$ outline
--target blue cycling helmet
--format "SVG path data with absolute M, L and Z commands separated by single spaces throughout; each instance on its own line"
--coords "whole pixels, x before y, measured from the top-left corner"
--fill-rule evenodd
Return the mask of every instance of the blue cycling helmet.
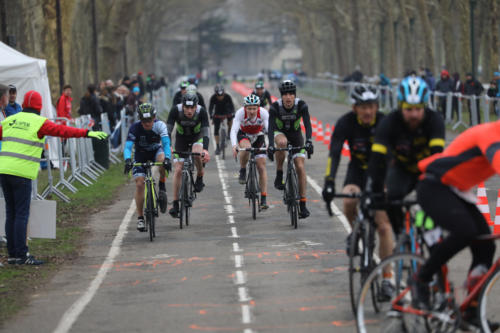
M 425 81 L 419 77 L 417 77 L 412 75 L 403 79 L 399 85 L 398 94 L 398 102 L 404 102 L 410 104 L 425 104 L 429 99 L 429 95 L 430 93 L 427 85 Z

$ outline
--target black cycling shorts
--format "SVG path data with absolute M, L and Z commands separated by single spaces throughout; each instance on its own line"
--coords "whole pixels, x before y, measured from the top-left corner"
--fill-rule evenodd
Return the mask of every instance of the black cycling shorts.
M 220 127 L 222 122 L 223 122 L 226 118 L 228 122 L 228 126 L 229 128 L 229 123 L 232 119 L 235 116 L 231 114 L 224 115 L 222 118 L 221 115 L 215 114 L 213 118 L 214 130 L 214 134 L 215 136 L 219 136 Z M 228 132 L 231 130 L 229 129 L 228 129 Z M 227 133 L 228 136 L 229 134 L 229 133 Z
M 276 130 L 275 129 L 274 134 L 275 138 L 278 134 L 283 134 L 287 138 L 288 144 L 290 144 L 294 147 L 300 147 L 304 146 L 304 139 L 301 131 L 282 131 Z M 295 157 L 306 157 L 305 150 L 306 149 L 297 150 L 299 149 L 295 149 L 291 151 Z
M 192 150 L 192 145 L 199 144 L 203 145 L 203 138 L 201 137 L 201 133 L 199 133 L 195 135 L 190 135 L 188 136 L 176 134 L 175 139 L 175 151 L 180 152 L 187 152 Z M 174 154 L 174 158 L 177 159 L 181 159 L 187 156 L 180 154 Z M 191 144 L 191 149 L 190 147 Z
M 344 186 L 349 185 L 354 185 L 358 186 L 363 192 L 363 190 L 366 184 L 367 175 L 367 171 L 358 166 L 354 165 L 353 166 L 353 162 L 349 163 L 344 183 Z

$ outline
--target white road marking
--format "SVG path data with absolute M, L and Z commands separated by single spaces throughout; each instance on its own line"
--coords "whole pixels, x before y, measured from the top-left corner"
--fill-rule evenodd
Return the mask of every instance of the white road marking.
M 243 257 L 240 255 L 235 255 L 234 258 L 235 264 L 235 268 L 241 268 L 243 264 Z
M 242 249 L 240 248 L 238 243 L 233 243 L 233 252 L 242 252 Z
M 234 218 L 234 216 L 233 215 L 229 215 L 228 218 L 228 222 L 229 224 L 233 224 L 235 223 Z
M 244 330 L 243 333 L 256 333 L 252 330 L 247 328 L 247 329 Z
M 242 304 L 241 309 L 242 307 L 242 323 L 245 324 L 249 324 L 251 321 L 251 316 L 250 309 L 249 305 L 245 304 Z
M 233 197 L 228 196 L 224 196 L 224 198 L 226 202 L 226 204 L 230 205 L 231 203 L 231 198 Z
M 79 297 L 63 315 L 57 327 L 54 331 L 54 333 L 64 333 L 68 332 L 95 295 L 100 286 L 104 280 L 107 274 L 111 269 L 116 258 L 120 253 L 122 241 L 127 233 L 127 228 L 135 209 L 135 201 L 132 200 L 131 204 L 120 225 L 117 233 L 112 243 L 107 256 L 100 268 L 96 276 L 93 280 L 88 288 L 81 297 Z
M 237 233 L 237 228 L 235 227 L 231 227 L 231 234 L 232 232 L 231 236 L 228 236 L 234 238 L 239 238 L 239 235 Z
M 240 270 L 239 270 L 235 272 L 235 276 L 234 281 L 235 284 L 240 285 L 244 284 L 247 282 L 246 277 L 246 273 Z
M 251 300 L 251 299 L 248 295 L 248 289 L 245 287 L 240 287 L 238 288 L 239 302 L 247 302 Z
M 175 255 L 165 254 L 160 254 L 153 256 L 152 259 L 164 259 L 173 257 L 177 257 L 179 255 L 173 254 Z
M 332 211 L 336 217 L 340 220 L 346 231 L 350 234 L 352 230 L 352 229 L 346 217 L 345 216 L 335 204 L 332 200 L 330 206 L 332 210 Z M 316 181 L 309 176 L 307 176 L 307 180 L 308 182 L 315 191 L 321 196 L 322 190 L 320 186 L 318 185 Z
M 232 214 L 234 213 L 234 209 L 232 205 L 225 205 L 225 207 L 224 207 L 227 213 L 228 214 Z

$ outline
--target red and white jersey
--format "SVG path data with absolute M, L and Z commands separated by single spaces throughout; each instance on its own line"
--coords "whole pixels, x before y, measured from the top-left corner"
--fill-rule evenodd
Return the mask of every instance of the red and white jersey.
M 231 141 L 233 146 L 237 144 L 237 134 L 240 129 L 244 133 L 252 136 L 267 133 L 268 129 L 269 113 L 265 108 L 260 107 L 255 118 L 249 118 L 246 111 L 244 107 L 242 107 L 236 111 L 235 116 L 232 123 L 231 134 L 230 132 Z

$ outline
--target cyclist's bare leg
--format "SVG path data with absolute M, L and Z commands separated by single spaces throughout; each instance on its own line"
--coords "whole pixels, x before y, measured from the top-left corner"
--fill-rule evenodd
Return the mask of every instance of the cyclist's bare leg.
M 259 181 L 261 192 L 262 193 L 267 193 L 267 177 L 266 162 L 266 158 L 265 156 L 256 159 L 257 168 L 259 173 Z
M 218 145 L 219 143 L 219 135 L 214 135 L 216 144 Z
M 305 169 L 305 158 L 303 157 L 296 157 L 295 159 L 294 157 L 294 162 L 298 178 L 299 192 L 301 198 L 306 198 L 306 183 L 307 181 Z
M 231 117 L 232 118 L 227 118 L 228 130 L 229 133 L 231 131 L 233 118 Z
M 160 180 L 165 180 L 166 174 L 165 175 L 165 170 L 163 166 L 159 166 Z M 164 153 L 163 153 L 156 155 L 156 162 L 164 163 L 165 157 Z
M 196 165 L 197 172 L 197 176 L 199 177 L 203 177 L 204 173 L 204 170 L 201 156 L 193 156 L 195 167 Z M 203 151 L 203 147 L 201 144 L 197 143 L 192 146 L 192 152 L 201 154 Z
M 357 205 L 359 200 L 356 198 L 344 198 L 343 201 L 343 211 L 350 225 L 352 226 L 353 222 L 356 217 L 357 211 Z M 353 184 L 348 184 L 346 185 L 345 185 L 342 191 L 343 194 L 349 194 L 360 193 L 361 189 L 357 185 Z
M 179 192 L 181 183 L 181 179 L 183 164 L 185 162 L 175 162 L 174 164 L 174 168 L 173 187 L 173 199 L 175 200 L 179 200 Z
M 391 255 L 393 251 L 394 246 L 393 231 L 388 217 L 386 211 L 382 210 L 375 211 L 375 222 L 377 226 L 377 232 L 379 236 L 379 256 L 381 260 Z M 384 275 L 390 276 L 390 266 L 384 269 Z
M 279 152 L 275 152 L 276 165 L 276 169 L 282 171 L 286 153 L 285 151 L 277 151 Z M 276 135 L 274 139 L 275 141 L 276 148 L 286 148 L 288 143 L 287 139 L 285 135 L 280 133 Z
M 136 207 L 136 211 L 138 216 L 143 216 L 144 197 L 145 183 L 145 178 L 143 177 L 136 177 L 135 180 L 136 188 L 135 197 Z
M 239 152 L 240 166 L 242 168 L 246 168 L 246 166 L 248 162 L 250 154 L 250 152 L 245 151 L 241 151 Z M 239 145 L 241 149 L 251 148 L 250 140 L 244 139 L 240 141 Z

